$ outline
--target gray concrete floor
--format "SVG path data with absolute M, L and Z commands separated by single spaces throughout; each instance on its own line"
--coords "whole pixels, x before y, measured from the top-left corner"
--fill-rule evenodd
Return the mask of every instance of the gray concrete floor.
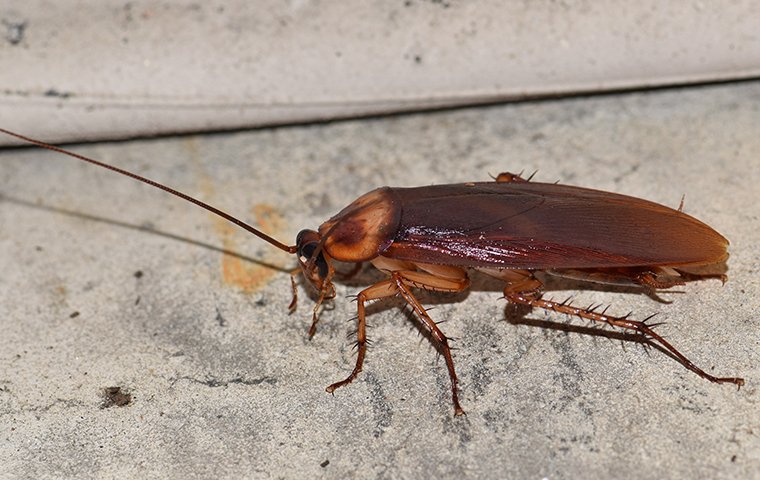
M 155 478 L 175 477 L 338 478 L 510 477 L 515 478 L 747 478 L 760 476 L 760 354 L 759 282 L 760 82 L 530 103 L 248 132 L 80 146 L 77 151 L 157 179 L 258 224 L 277 237 L 290 242 L 300 228 L 314 228 L 359 195 L 379 185 L 406 186 L 481 180 L 502 171 L 538 170 L 537 180 L 589 186 L 639 196 L 676 207 L 685 193 L 687 210 L 731 239 L 730 280 L 696 282 L 662 296 L 673 303 L 657 303 L 643 294 L 553 281 L 552 296 L 575 295 L 580 303 L 611 302 L 613 313 L 658 314 L 668 322 L 660 331 L 699 365 L 716 374 L 744 376 L 748 384 L 742 389 L 708 383 L 656 349 L 649 352 L 633 341 L 621 342 L 608 330 L 584 330 L 586 324 L 536 310 L 521 320 L 506 309 L 496 284 L 476 277 L 473 292 L 456 296 L 422 295 L 447 334 L 458 339 L 455 355 L 467 417 L 454 418 L 444 364 L 394 300 L 371 306 L 371 347 L 363 373 L 355 383 L 329 396 L 323 387 L 347 375 L 354 363 L 351 295 L 379 276 L 367 268 L 351 282 L 339 283 L 334 309 L 324 311 L 317 336 L 306 339 L 313 301 L 302 287 L 298 311 L 289 316 L 290 282 L 286 272 L 295 260 L 196 208 L 153 189 L 62 156 L 34 149 L 0 151 L 0 326 L 0 477 Z M 127 405 L 107 404 L 104 389 L 118 386 L 132 397 Z M 225 248 L 247 259 L 221 254 Z

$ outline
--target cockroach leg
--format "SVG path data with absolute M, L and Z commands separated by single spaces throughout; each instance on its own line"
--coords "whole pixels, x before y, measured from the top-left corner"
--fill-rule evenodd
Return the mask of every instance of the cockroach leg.
M 670 287 L 685 285 L 685 283 L 675 271 L 675 275 L 670 275 L 664 272 L 661 272 L 646 270 L 634 274 L 633 278 L 635 282 L 647 288 L 654 290 L 658 290 L 672 288 Z
M 459 416 L 465 414 L 458 400 L 458 380 L 455 369 L 450 347 L 447 338 L 430 317 L 424 308 L 414 296 L 405 281 L 406 273 L 420 273 L 418 272 L 394 272 L 392 278 L 396 283 L 399 292 L 404 299 L 414 310 L 418 317 L 427 328 L 431 336 L 438 344 L 441 352 L 444 357 L 450 377 L 452 394 L 452 401 L 454 405 L 455 415 Z M 414 282 L 419 284 L 419 278 Z
M 648 338 L 653 339 L 678 358 L 685 367 L 700 376 L 714 383 L 733 383 L 740 387 L 745 383 L 743 378 L 733 377 L 716 377 L 707 373 L 698 367 L 662 337 L 653 331 L 652 327 L 641 321 L 634 321 L 621 318 L 609 317 L 606 322 L 613 326 L 615 326 L 636 331 Z
M 698 367 L 684 355 L 661 336 L 654 331 L 652 325 L 648 325 L 645 321 L 636 321 L 627 319 L 628 315 L 621 317 L 614 317 L 603 312 L 599 313 L 589 309 L 575 307 L 566 302 L 559 303 L 541 298 L 540 280 L 530 277 L 516 283 L 508 284 L 504 290 L 504 294 L 509 302 L 566 314 L 593 321 L 605 323 L 612 326 L 634 331 L 642 335 L 648 340 L 656 342 L 678 359 L 685 367 L 703 378 L 716 383 L 733 383 L 740 387 L 744 384 L 744 379 L 736 377 L 716 377 L 707 373 Z
M 498 183 L 525 183 L 529 182 L 529 179 L 525 179 L 521 176 L 522 172 L 520 174 L 516 174 L 509 172 L 502 172 L 494 179 Z
M 291 286 L 292 288 L 292 299 L 288 307 L 289 312 L 291 313 L 295 311 L 297 306 L 298 295 L 297 290 L 296 276 L 301 273 L 301 269 L 300 268 L 290 271 Z
M 352 382 L 362 370 L 363 363 L 366 353 L 366 347 L 367 343 L 366 328 L 365 303 L 370 300 L 385 298 L 394 296 L 397 292 L 395 284 L 390 280 L 386 280 L 375 284 L 361 291 L 357 296 L 357 358 L 355 366 L 350 375 L 344 380 L 329 385 L 325 390 L 329 393 L 333 393 L 336 389 L 346 385 Z
M 435 291 L 456 292 L 464 290 L 469 286 L 469 280 L 465 272 L 460 268 L 442 265 L 413 264 L 423 271 L 411 270 L 386 271 L 391 275 L 390 279 L 378 283 L 360 292 L 357 297 L 358 314 L 357 319 L 357 360 L 354 369 L 346 379 L 328 386 L 326 390 L 330 394 L 336 389 L 352 382 L 361 371 L 366 352 L 366 334 L 365 301 L 386 298 L 399 295 L 411 306 L 435 342 L 445 359 L 451 382 L 452 396 L 456 416 L 465 414 L 458 400 L 458 381 L 448 340 L 413 294 L 411 288 L 422 288 Z M 372 260 L 376 266 L 386 267 L 401 264 L 400 262 L 380 257 L 380 260 Z M 405 261 L 403 265 L 410 266 Z
M 335 291 L 334 287 L 332 283 L 328 281 L 329 282 L 325 282 L 318 299 L 313 309 L 312 323 L 309 329 L 308 335 L 310 340 L 316 333 L 317 325 L 319 318 L 319 310 L 325 300 L 332 300 L 335 296 Z

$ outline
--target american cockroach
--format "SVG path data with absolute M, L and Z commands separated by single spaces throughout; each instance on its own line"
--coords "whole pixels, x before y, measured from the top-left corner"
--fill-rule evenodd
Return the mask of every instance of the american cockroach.
M 318 294 L 309 335 L 315 334 L 320 305 L 335 297 L 333 261 L 356 263 L 369 262 L 388 276 L 357 294 L 357 355 L 355 367 L 348 377 L 325 388 L 329 393 L 352 382 L 362 370 L 367 344 L 365 305 L 370 300 L 399 296 L 410 306 L 444 358 L 449 373 L 455 415 L 464 414 L 458 398 L 458 381 L 448 340 L 415 296 L 414 289 L 442 292 L 460 292 L 470 287 L 469 270 L 479 271 L 504 282 L 504 297 L 512 304 L 541 308 L 636 332 L 648 342 L 658 344 L 690 370 L 711 382 L 744 385 L 742 377 L 715 377 L 701 369 L 652 329 L 655 325 L 621 316 L 612 316 L 597 307 L 579 308 L 566 302 L 560 303 L 542 297 L 543 284 L 535 275 L 536 271 L 598 283 L 640 287 L 653 292 L 703 278 L 725 278 L 728 240 L 706 224 L 678 210 L 635 197 L 574 186 L 533 182 L 511 173 L 501 173 L 493 181 L 406 188 L 381 187 L 364 194 L 315 230 L 302 230 L 290 247 L 240 220 L 197 199 L 139 175 L 1 128 L 1 132 L 35 145 L 94 164 L 154 186 L 219 215 L 287 253 L 295 254 L 302 273 Z M 291 310 L 297 302 L 295 270 L 291 276 L 293 298 Z

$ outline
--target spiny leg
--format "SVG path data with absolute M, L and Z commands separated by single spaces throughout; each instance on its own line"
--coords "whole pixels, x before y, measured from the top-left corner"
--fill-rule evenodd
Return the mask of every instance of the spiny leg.
M 404 280 L 404 272 L 394 272 L 391 279 L 395 282 L 400 294 L 413 309 L 422 322 L 428 329 L 432 338 L 440 345 L 440 350 L 444 357 L 450 377 L 452 394 L 452 399 L 455 410 L 455 415 L 459 416 L 465 414 L 458 400 L 458 381 L 449 344 L 447 338 L 430 317 L 424 308 L 414 296 Z
M 320 292 L 319 297 L 313 309 L 312 323 L 309 329 L 308 335 L 311 340 L 316 332 L 318 320 L 319 320 L 319 310 L 322 304 L 326 300 L 332 300 L 335 296 L 335 290 L 332 283 L 327 283 Z
M 326 389 L 327 393 L 332 393 L 338 388 L 346 385 L 352 382 L 362 370 L 363 363 L 366 353 L 366 347 L 367 343 L 366 330 L 365 302 L 369 300 L 389 297 L 394 296 L 397 292 L 395 285 L 390 279 L 377 283 L 360 292 L 357 296 L 357 358 L 355 366 L 350 375 L 344 380 L 329 385 Z
M 418 287 L 436 291 L 456 292 L 466 289 L 469 285 L 469 280 L 463 270 L 451 267 L 420 264 L 416 266 L 425 271 L 413 271 L 409 270 L 399 271 L 385 270 L 391 275 L 391 279 L 383 281 L 369 287 L 358 294 L 357 299 L 357 359 L 355 367 L 348 377 L 327 387 L 326 391 L 331 394 L 336 389 L 352 382 L 361 371 L 366 353 L 366 322 L 365 305 L 366 301 L 390 297 L 399 294 L 410 304 L 439 345 L 444 354 L 452 383 L 452 393 L 456 416 L 465 414 L 458 400 L 458 382 L 454 368 L 453 361 L 447 339 L 410 291 L 411 287 Z M 388 259 L 382 259 L 372 263 L 388 267 L 402 264 Z
M 744 379 L 736 377 L 716 377 L 707 373 L 698 367 L 667 341 L 653 330 L 652 326 L 646 324 L 646 320 L 640 321 L 629 320 L 627 315 L 622 317 L 616 317 L 608 315 L 604 312 L 597 312 L 592 309 L 587 309 L 575 307 L 567 303 L 560 303 L 549 300 L 541 299 L 541 282 L 534 277 L 528 277 L 516 283 L 508 284 L 504 291 L 505 297 L 512 303 L 536 307 L 598 322 L 606 323 L 612 326 L 635 331 L 647 338 L 655 341 L 677 358 L 687 369 L 712 382 L 719 383 L 733 383 L 740 387 L 744 384 Z

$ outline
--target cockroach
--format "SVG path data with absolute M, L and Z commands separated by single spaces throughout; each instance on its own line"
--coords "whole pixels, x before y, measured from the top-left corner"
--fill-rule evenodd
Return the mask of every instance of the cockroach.
M 512 173 L 502 173 L 492 181 L 405 188 L 381 187 L 364 194 L 314 230 L 302 229 L 291 247 L 240 220 L 197 199 L 149 179 L 41 141 L 2 129 L 0 131 L 18 139 L 116 172 L 148 184 L 209 210 L 289 254 L 295 254 L 302 273 L 318 294 L 308 335 L 315 335 L 320 305 L 335 297 L 333 261 L 356 263 L 369 262 L 388 277 L 360 291 L 357 296 L 357 359 L 349 376 L 325 388 L 330 393 L 352 382 L 362 370 L 367 347 L 365 304 L 369 301 L 399 296 L 411 307 L 443 358 L 448 369 L 455 415 L 465 414 L 458 399 L 458 381 L 448 340 L 414 294 L 415 288 L 438 292 L 462 292 L 470 286 L 468 271 L 475 270 L 505 282 L 504 297 L 513 304 L 565 314 L 638 333 L 646 342 L 658 344 L 690 370 L 711 382 L 744 385 L 742 377 L 717 377 L 703 371 L 653 329 L 656 325 L 622 316 L 612 316 L 594 306 L 579 308 L 567 302 L 560 303 L 542 297 L 543 284 L 535 274 L 540 272 L 598 283 L 639 287 L 654 292 L 703 278 L 725 279 L 728 240 L 706 224 L 678 210 L 635 197 L 569 185 L 534 182 Z M 294 309 L 297 298 L 295 271 L 291 275 Z

